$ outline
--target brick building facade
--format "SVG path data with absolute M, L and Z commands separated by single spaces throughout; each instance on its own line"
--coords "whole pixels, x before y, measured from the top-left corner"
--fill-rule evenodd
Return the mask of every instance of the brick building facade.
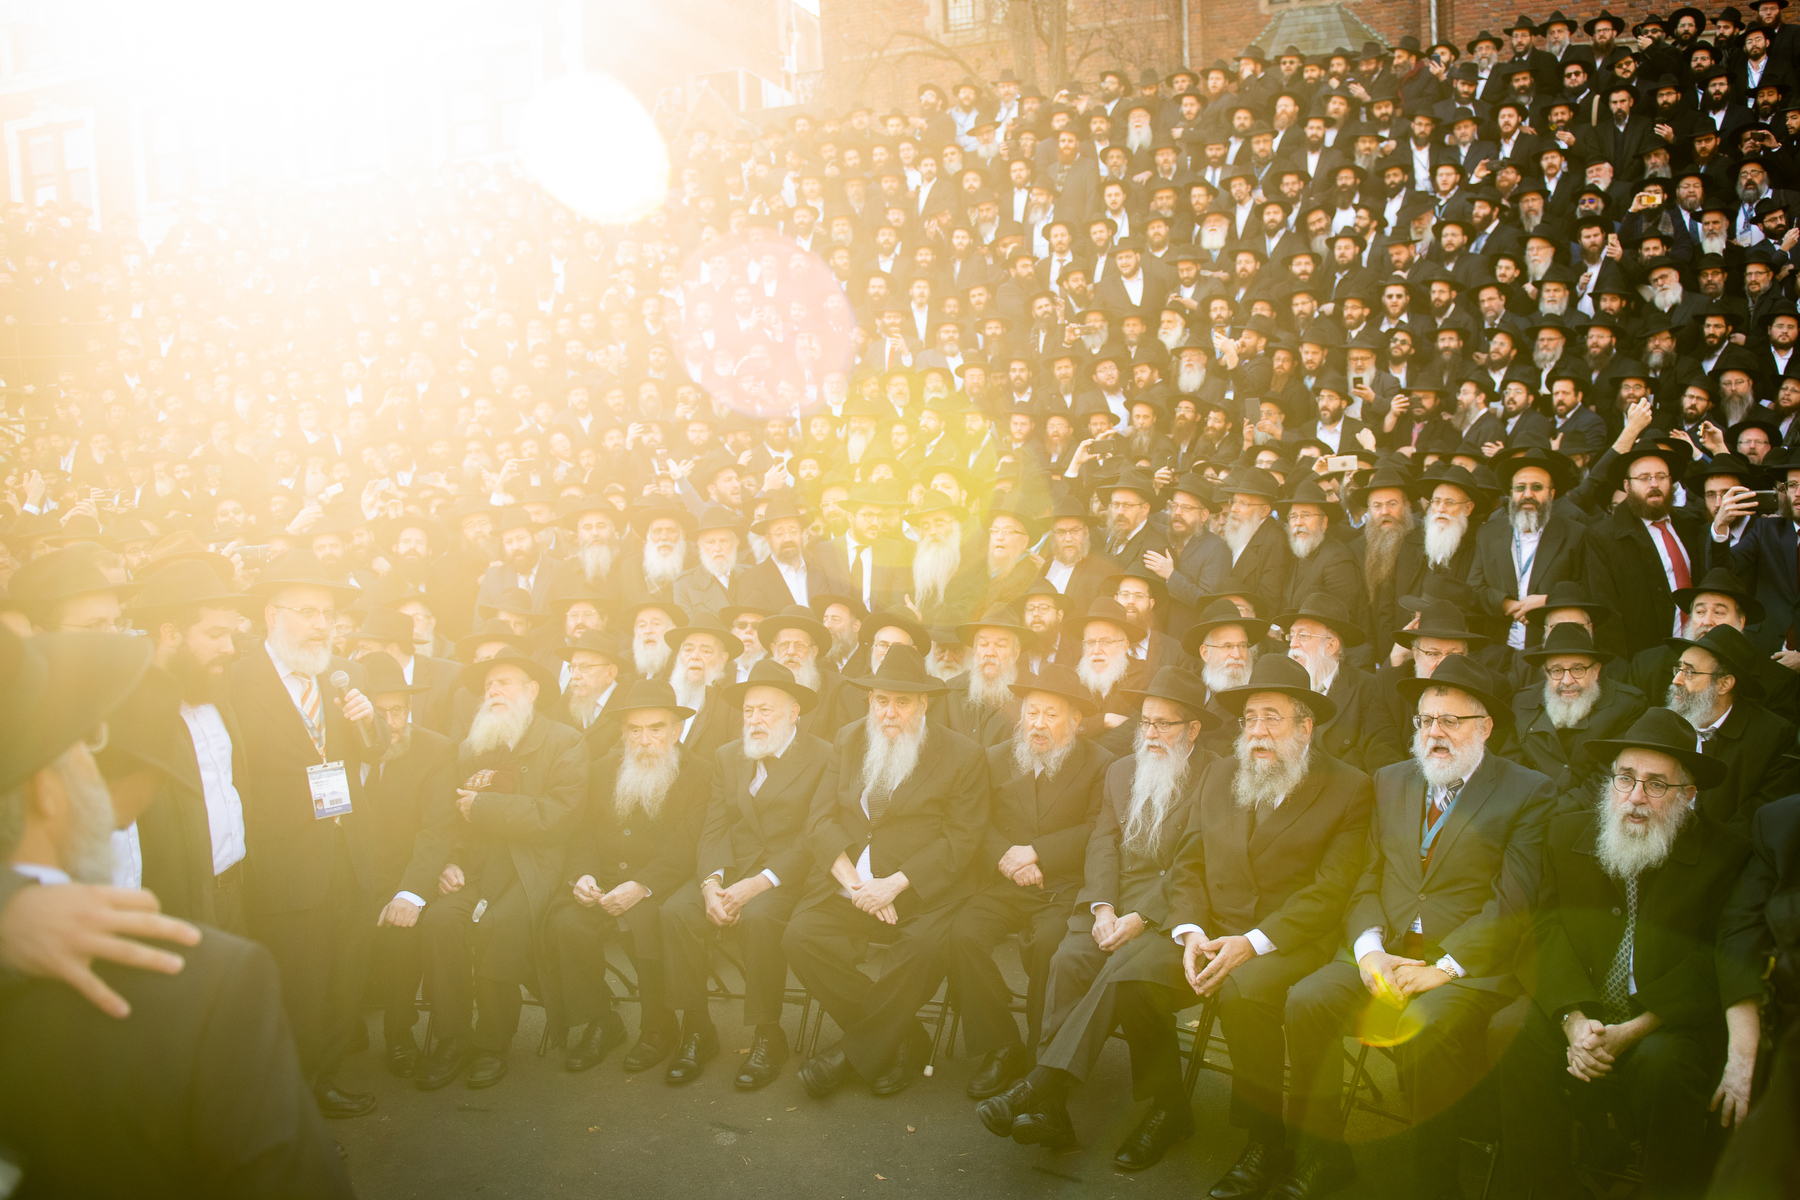
M 1373 35 L 1390 44 L 1408 35 L 1432 42 L 1434 7 L 1439 36 L 1462 47 L 1482 29 L 1498 32 L 1520 12 L 1520 0 L 1338 0 L 1323 4 L 1300 0 L 1069 0 L 1065 59 L 1070 77 L 1092 82 L 1104 67 L 1119 66 L 1135 74 L 1146 66 L 1165 74 L 1183 61 L 1203 67 L 1271 33 L 1263 48 L 1272 54 L 1293 41 L 1310 54 Z M 1012 37 L 1008 25 L 1023 4 L 1038 18 L 1053 0 L 821 0 L 820 18 L 824 57 L 823 107 L 837 110 L 858 99 L 884 110 L 899 104 L 911 108 L 918 84 L 928 79 L 947 84 L 971 74 L 984 79 L 1011 65 L 1023 79 L 1033 77 L 1015 53 L 1015 43 L 1033 46 L 1036 82 L 1048 93 L 1059 82 L 1042 38 Z M 1580 21 L 1601 11 L 1600 0 L 1579 0 L 1527 10 L 1539 21 L 1555 6 Z

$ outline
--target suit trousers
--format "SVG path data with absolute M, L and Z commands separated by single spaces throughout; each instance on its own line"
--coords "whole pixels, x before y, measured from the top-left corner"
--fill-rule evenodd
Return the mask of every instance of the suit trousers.
M 1043 1026 L 1037 1056 L 1037 1065 L 1065 1071 L 1079 1080 L 1085 1080 L 1119 1022 L 1117 1005 L 1120 976 L 1130 973 L 1119 969 L 1125 958 L 1142 952 L 1150 939 L 1160 935 L 1148 930 L 1112 953 L 1100 949 L 1089 930 L 1067 932 L 1053 956 L 1047 980 Z
M 1248 1129 L 1253 1140 L 1278 1147 L 1283 1144 L 1282 1100 L 1285 1047 L 1281 1005 L 1247 997 L 1236 978 L 1227 977 L 1216 993 L 1216 1015 L 1230 1051 L 1233 1078 L 1228 1118 L 1234 1127 Z M 1126 982 L 1120 986 L 1117 1004 L 1119 1022 L 1130 1048 L 1135 1093 L 1141 1098 L 1150 1094 L 1181 1101 L 1179 1047 L 1173 1016 L 1203 1000 L 1188 985 L 1174 986 L 1151 982 Z
M 592 1023 L 612 1008 L 615 996 L 606 979 L 605 945 L 608 939 L 623 938 L 636 976 L 640 1009 L 639 1038 L 666 1032 L 672 1036 L 676 1022 L 670 1010 L 665 982 L 660 916 L 663 905 L 660 896 L 647 897 L 624 914 L 628 923 L 623 923 L 599 906 L 587 907 L 565 895 L 554 904 L 549 915 L 549 951 L 556 959 L 556 972 L 561 984 L 568 1028 Z
M 468 1036 L 473 1025 L 474 1043 L 482 1050 L 504 1054 L 516 1034 L 522 1005 L 520 973 L 512 969 L 522 954 L 528 958 L 531 933 L 530 907 L 522 886 L 515 881 L 493 896 L 484 897 L 471 885 L 428 904 L 418 923 L 424 947 L 424 975 L 438 1037 Z M 489 902 L 479 921 L 474 920 L 474 910 L 482 898 Z M 478 1005 L 479 1025 L 472 1023 Z
M 1415 1195 L 1435 1195 L 1455 1173 L 1458 1154 L 1455 1106 L 1488 1073 L 1487 1028 L 1491 1017 L 1514 998 L 1458 980 L 1417 995 L 1402 1013 L 1375 1001 L 1363 983 L 1356 963 L 1333 960 L 1291 987 L 1285 1013 L 1291 1076 L 1290 1125 L 1314 1154 L 1347 1161 L 1342 1125 L 1344 1038 L 1361 1033 L 1371 1044 L 1392 1045 L 1401 1085 L 1411 1107 L 1410 1159 Z
M 1026 998 L 1027 1042 L 1035 1051 L 1041 1031 L 1044 998 L 1051 962 L 1065 932 L 1072 902 L 1053 892 L 1021 887 L 1003 878 L 973 895 L 955 915 L 950 931 L 950 975 L 955 1002 L 961 1017 L 964 1049 L 973 1056 L 1021 1045 L 1016 1020 L 1011 1010 L 1013 994 L 994 960 L 993 950 L 1008 934 L 1025 933 L 1020 950 L 1028 981 Z
M 947 972 L 949 928 L 960 900 L 907 915 L 891 926 L 854 906 L 848 898 L 833 893 L 817 905 L 796 914 L 789 923 L 781 943 L 798 979 L 829 1013 L 842 1031 L 841 1047 L 851 1067 L 867 1080 L 888 1070 L 905 1039 L 925 1036 L 916 1016 L 918 1008 L 931 999 Z M 870 944 L 885 942 L 889 947 L 887 964 L 879 980 L 874 982 L 858 967 Z
M 367 1001 L 382 1010 L 384 1036 L 391 1042 L 410 1032 L 416 1023 L 418 1014 L 416 1001 L 423 973 L 423 938 L 419 924 L 409 927 L 383 926 L 375 930 L 370 963 Z
M 669 1007 L 687 1013 L 707 1012 L 707 986 L 714 944 L 722 938 L 741 937 L 743 947 L 744 1023 L 751 1026 L 780 1024 L 789 968 L 781 940 L 801 893 L 794 887 L 776 887 L 763 891 L 741 909 L 735 927 L 717 928 L 707 916 L 699 882 L 691 880 L 680 888 L 663 907 L 661 919 L 663 950 Z
M 1623 1140 L 1641 1140 L 1643 1181 L 1638 1195 L 1645 1200 L 1695 1200 L 1704 1194 L 1719 1142 L 1707 1108 L 1724 1059 L 1723 1040 L 1676 1028 L 1659 1028 L 1623 1052 L 1608 1075 L 1589 1083 L 1577 1079 L 1566 1071 L 1566 1037 L 1535 1004 L 1501 1065 L 1502 1193 L 1551 1200 L 1588 1195 L 1575 1179 L 1571 1151 L 1571 1119 L 1582 1120 L 1592 1140 L 1606 1140 L 1607 1114 L 1619 1116 Z
M 315 907 L 284 912 L 255 914 L 252 929 L 274 958 L 280 975 L 283 999 L 293 1029 L 302 1072 L 317 1091 L 332 1087 L 339 1062 L 348 1051 L 361 1018 L 360 1006 L 373 927 L 341 831 L 336 840 L 329 880 L 323 902 Z

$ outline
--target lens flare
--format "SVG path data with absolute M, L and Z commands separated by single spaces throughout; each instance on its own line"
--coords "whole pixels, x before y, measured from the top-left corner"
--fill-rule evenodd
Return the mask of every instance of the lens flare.
M 521 124 L 521 158 L 527 171 L 552 196 L 586 218 L 607 224 L 629 223 L 651 212 L 665 199 L 670 173 L 669 153 L 663 138 L 639 100 L 619 81 L 601 72 L 558 77 L 542 87 L 529 103 Z

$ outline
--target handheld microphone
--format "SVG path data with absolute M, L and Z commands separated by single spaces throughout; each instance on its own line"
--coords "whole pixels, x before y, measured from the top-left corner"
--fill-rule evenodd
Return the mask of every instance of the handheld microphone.
M 337 670 L 332 672 L 329 678 L 331 685 L 340 693 L 346 692 L 350 687 L 351 681 L 348 673 L 342 670 Z M 357 728 L 367 748 L 373 749 L 376 744 L 375 733 L 369 728 L 358 723 Z

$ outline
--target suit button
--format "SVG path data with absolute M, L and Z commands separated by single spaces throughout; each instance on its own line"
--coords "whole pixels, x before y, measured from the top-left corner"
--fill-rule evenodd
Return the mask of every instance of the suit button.
M 619 870 L 624 871 L 629 870 L 629 863 L 622 861 L 619 864 Z
M 1611 911 L 1612 915 L 1616 917 L 1621 915 L 1621 909 L 1617 907 L 1613 907 Z
M 631 830 L 627 828 L 622 831 L 623 836 L 627 837 L 631 836 Z
M 1166 875 L 1166 870 L 1159 870 L 1159 876 Z

